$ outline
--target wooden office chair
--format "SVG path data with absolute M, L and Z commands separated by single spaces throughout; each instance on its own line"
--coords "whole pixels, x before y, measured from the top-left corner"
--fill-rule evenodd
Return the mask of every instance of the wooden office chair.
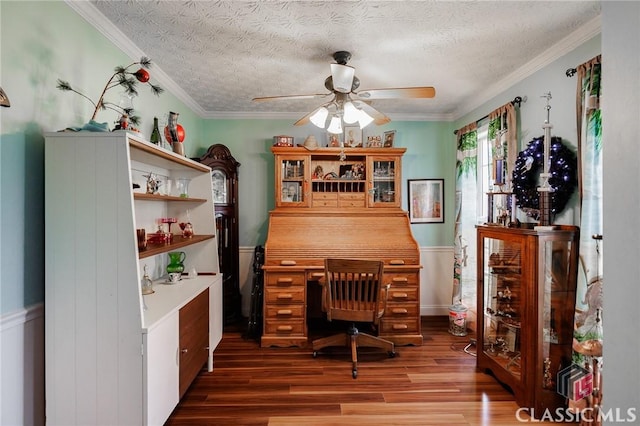
M 374 260 L 336 259 L 325 259 L 325 283 L 323 289 L 323 308 L 326 312 L 328 321 L 336 320 L 351 321 L 351 326 L 346 332 L 312 341 L 314 359 L 317 355 L 319 350 L 331 346 L 342 346 L 351 347 L 352 359 L 352 375 L 355 380 L 357 376 L 357 346 L 386 349 L 390 357 L 395 356 L 394 343 L 370 334 L 362 333 L 356 328 L 355 322 L 367 322 L 377 326 L 386 309 L 387 295 L 390 285 L 382 286 L 383 272 L 383 262 Z

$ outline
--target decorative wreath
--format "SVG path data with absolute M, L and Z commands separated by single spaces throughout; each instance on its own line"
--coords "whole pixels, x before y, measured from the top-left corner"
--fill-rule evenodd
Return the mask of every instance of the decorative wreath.
M 517 157 L 512 175 L 513 191 L 516 197 L 516 204 L 529 216 L 538 219 L 540 212 L 540 204 L 538 188 L 540 184 L 538 175 L 543 172 L 544 154 L 544 137 L 541 136 L 530 141 L 526 149 L 520 152 Z M 551 214 L 555 215 L 561 212 L 566 206 L 577 185 L 577 175 L 576 171 L 577 163 L 576 155 L 563 144 L 560 137 L 552 136 L 549 153 L 549 184 L 552 188 L 551 197 Z

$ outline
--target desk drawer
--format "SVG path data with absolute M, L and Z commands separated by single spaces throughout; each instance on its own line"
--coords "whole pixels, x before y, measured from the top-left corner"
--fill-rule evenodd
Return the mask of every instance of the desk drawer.
M 266 288 L 264 296 L 265 304 L 288 304 L 299 303 L 304 306 L 305 304 L 305 286 L 292 286 L 292 287 L 283 289 L 279 288 Z
M 300 304 L 294 305 L 271 304 L 266 306 L 265 317 L 268 319 L 303 319 L 305 315 L 304 305 Z
M 419 332 L 419 318 L 413 317 L 414 318 L 398 319 L 390 319 L 385 317 L 381 318 L 380 327 L 380 334 L 389 334 L 393 335 L 402 334 L 414 334 Z
M 414 302 L 418 301 L 418 287 L 395 287 L 392 285 L 388 292 L 388 303 L 399 302 Z
M 303 286 L 306 284 L 304 271 L 297 272 L 291 271 L 292 272 L 287 272 L 267 273 L 265 283 L 266 286 L 276 286 L 280 287 L 295 286 Z
M 417 318 L 419 309 L 417 304 L 413 303 L 388 303 L 384 313 L 384 317 L 388 320 L 398 319 L 399 320 L 408 318 L 411 319 Z
M 364 193 L 341 193 L 338 199 L 338 203 L 340 207 L 365 207 L 365 197 Z
M 297 335 L 304 335 L 305 331 L 304 320 L 300 319 L 301 320 L 285 320 L 265 319 L 265 328 L 264 333 L 268 335 L 282 336 Z
M 401 286 L 418 286 L 418 273 L 384 273 L 384 284 L 390 284 L 394 287 Z

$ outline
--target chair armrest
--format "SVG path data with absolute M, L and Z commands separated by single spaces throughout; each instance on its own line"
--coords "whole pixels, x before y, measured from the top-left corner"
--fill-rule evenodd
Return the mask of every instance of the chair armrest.
M 383 303 L 382 309 L 378 311 L 378 318 L 382 318 L 386 310 L 388 297 L 388 293 L 392 284 L 388 283 L 382 285 L 382 289 L 384 290 Z

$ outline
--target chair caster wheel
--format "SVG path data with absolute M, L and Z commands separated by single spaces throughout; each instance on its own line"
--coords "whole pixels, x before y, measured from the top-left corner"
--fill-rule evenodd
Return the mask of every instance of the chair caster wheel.
M 357 372 L 358 371 L 354 370 L 353 369 L 352 374 L 353 379 L 356 379 L 357 377 Z
M 313 358 L 317 358 L 318 354 L 318 353 L 317 351 L 313 351 L 313 355 L 312 353 Z
M 392 352 L 388 352 L 388 354 L 390 358 L 394 358 L 396 355 L 396 354 L 393 350 Z

